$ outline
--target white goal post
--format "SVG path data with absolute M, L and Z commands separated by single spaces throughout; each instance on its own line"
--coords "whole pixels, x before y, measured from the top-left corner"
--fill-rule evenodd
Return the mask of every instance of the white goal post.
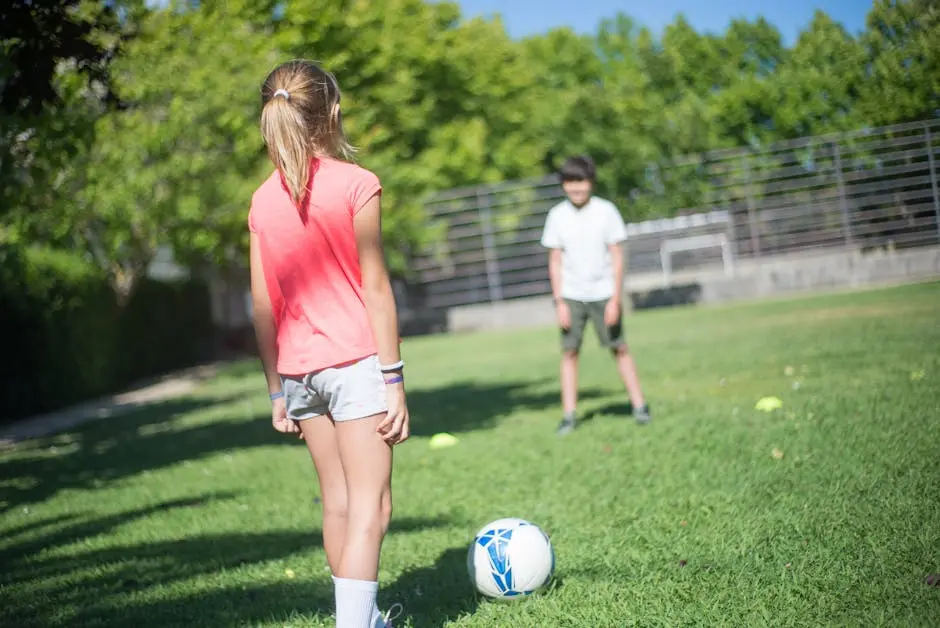
M 669 238 L 662 241 L 660 248 L 660 254 L 665 285 L 669 286 L 671 282 L 672 264 L 672 255 L 677 252 L 690 251 L 720 246 L 721 250 L 724 270 L 726 276 L 732 276 L 734 271 L 731 249 L 726 235 L 721 233 L 699 235 L 680 238 Z

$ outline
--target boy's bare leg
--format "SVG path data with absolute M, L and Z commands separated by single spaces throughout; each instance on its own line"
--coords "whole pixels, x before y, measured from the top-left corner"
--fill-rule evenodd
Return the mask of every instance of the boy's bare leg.
M 561 376 L 561 390 L 563 411 L 566 416 L 575 414 L 577 403 L 578 393 L 577 389 L 578 383 L 578 351 L 565 351 L 562 357 L 560 378 Z
M 635 363 L 626 344 L 624 344 L 614 351 L 619 374 L 630 398 L 635 419 L 641 423 L 647 423 L 651 418 L 643 396 Z
M 578 374 L 578 351 L 565 350 L 562 356 L 560 374 L 562 403 L 564 415 L 562 420 L 557 429 L 558 435 L 563 436 L 574 430 L 576 426 L 576 417 Z

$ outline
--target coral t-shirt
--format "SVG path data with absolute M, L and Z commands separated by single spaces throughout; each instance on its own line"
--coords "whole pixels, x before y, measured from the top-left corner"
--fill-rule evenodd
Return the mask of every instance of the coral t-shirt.
M 354 361 L 377 353 L 376 344 L 363 299 L 360 267 L 353 218 L 369 199 L 381 191 L 380 181 L 375 174 L 356 165 L 323 157 L 312 162 L 309 184 L 309 199 L 300 210 L 295 206 L 277 170 L 254 193 L 248 219 L 249 230 L 258 235 L 263 269 L 277 327 L 277 372 L 283 375 L 299 375 Z

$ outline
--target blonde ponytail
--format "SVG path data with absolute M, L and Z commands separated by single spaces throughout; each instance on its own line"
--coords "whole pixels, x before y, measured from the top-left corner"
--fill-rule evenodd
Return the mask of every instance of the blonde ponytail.
M 281 96 L 270 99 L 263 107 L 261 118 L 261 130 L 270 158 L 284 179 L 294 204 L 300 206 L 307 192 L 310 167 L 310 161 L 313 156 L 310 144 L 310 134 L 300 111 L 290 103 L 289 99 Z
M 338 159 L 348 159 L 353 151 L 344 134 L 339 106 L 341 96 L 339 86 L 334 76 L 311 61 L 293 60 L 281 64 L 267 76 L 262 86 L 261 132 L 270 158 L 282 176 L 295 205 L 300 209 L 308 193 L 311 161 L 316 158 L 326 156 Z

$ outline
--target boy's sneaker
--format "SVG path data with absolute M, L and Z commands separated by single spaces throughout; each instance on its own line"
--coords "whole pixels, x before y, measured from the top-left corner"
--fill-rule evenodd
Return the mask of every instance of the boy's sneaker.
M 633 410 L 633 415 L 637 423 L 643 425 L 650 423 L 652 417 L 649 409 L 649 405 L 646 404 L 641 407 Z
M 571 433 L 576 427 L 576 421 L 574 416 L 565 416 L 557 427 L 556 432 L 557 436 L 565 436 Z

